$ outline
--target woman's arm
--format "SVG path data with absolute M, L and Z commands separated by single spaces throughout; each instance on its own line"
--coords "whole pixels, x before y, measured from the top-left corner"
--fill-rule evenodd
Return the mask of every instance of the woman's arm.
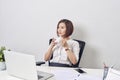
M 55 39 L 52 39 L 52 41 L 46 53 L 45 52 L 44 60 L 46 61 L 50 60 L 52 53 L 53 53 L 52 50 L 56 43 L 55 44 Z
M 77 62 L 76 56 L 74 54 L 69 48 L 66 48 L 65 50 L 69 59 L 72 64 L 76 64 Z
M 79 50 L 79 44 L 74 44 L 73 46 L 73 50 L 70 49 L 66 41 L 63 41 L 63 44 L 65 45 L 63 45 L 67 54 L 67 55 L 69 59 L 72 64 L 76 64 L 78 60 Z M 75 49 L 76 49 L 76 50 L 75 51 Z

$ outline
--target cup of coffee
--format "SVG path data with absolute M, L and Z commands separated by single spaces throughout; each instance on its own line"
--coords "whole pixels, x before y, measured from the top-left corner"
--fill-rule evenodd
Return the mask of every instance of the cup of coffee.
M 58 43 L 60 42 L 62 38 L 61 37 L 57 37 L 59 38 L 56 38 L 55 42 Z

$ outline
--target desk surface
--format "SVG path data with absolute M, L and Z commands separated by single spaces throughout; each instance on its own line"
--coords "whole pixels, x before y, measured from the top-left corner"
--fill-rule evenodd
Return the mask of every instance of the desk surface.
M 66 76 L 66 72 L 68 75 L 68 71 L 70 71 L 69 74 L 74 74 L 72 73 L 77 74 L 79 73 L 72 68 L 67 68 L 59 67 L 55 67 L 41 66 L 37 66 L 37 70 L 40 71 L 51 73 L 52 73 L 56 76 L 50 78 L 50 79 L 47 80 L 60 80 L 57 78 L 61 77 L 61 79 L 64 80 L 65 80 L 65 77 L 69 77 L 71 76 Z M 103 72 L 103 70 L 101 69 L 94 69 L 80 68 L 83 70 L 86 72 L 88 72 L 84 75 L 88 74 L 86 75 L 97 77 L 101 80 L 102 80 Z M 17 78 L 16 78 L 8 75 L 7 72 L 8 71 L 0 71 L 0 80 L 22 80 Z M 59 72 L 59 77 L 58 75 Z M 60 76 L 64 76 L 62 77 Z

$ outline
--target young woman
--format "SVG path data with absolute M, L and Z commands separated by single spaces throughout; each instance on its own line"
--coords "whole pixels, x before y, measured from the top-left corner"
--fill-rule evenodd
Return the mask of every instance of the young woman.
M 57 27 L 57 36 L 60 38 L 56 39 L 53 38 L 51 44 L 50 44 L 48 49 L 46 53 L 45 54 L 45 58 L 44 56 L 45 61 L 46 61 L 50 60 L 51 59 L 51 62 L 52 64 L 53 62 L 53 66 L 57 64 L 65 64 L 69 66 L 71 66 L 73 63 L 73 65 L 77 63 L 79 55 L 79 49 L 80 51 L 79 44 L 77 41 L 71 39 L 70 36 L 72 35 L 73 31 L 74 28 L 72 23 L 71 21 L 66 19 L 63 19 L 59 21 Z M 53 54 L 53 56 L 52 60 L 51 57 Z

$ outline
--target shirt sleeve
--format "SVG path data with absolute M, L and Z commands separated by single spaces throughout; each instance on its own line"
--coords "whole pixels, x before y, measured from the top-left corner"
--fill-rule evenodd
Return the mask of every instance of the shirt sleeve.
M 75 40 L 72 46 L 73 53 L 74 53 L 77 60 L 78 62 L 79 56 L 79 52 L 80 50 L 79 43 L 76 41 Z

